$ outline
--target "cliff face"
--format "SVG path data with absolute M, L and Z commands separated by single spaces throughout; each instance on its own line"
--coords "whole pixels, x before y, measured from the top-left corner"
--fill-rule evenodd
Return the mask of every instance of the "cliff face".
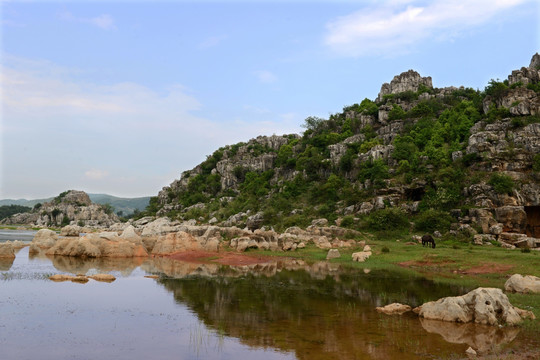
M 431 77 L 424 77 L 412 70 L 399 74 L 389 83 L 383 84 L 375 102 L 367 99 L 325 119 L 307 118 L 303 135 L 261 136 L 247 142 L 221 148 L 194 169 L 184 172 L 180 178 L 160 191 L 150 210 L 175 218 L 190 218 L 224 224 L 246 224 L 250 218 L 260 224 L 299 225 L 319 216 L 338 221 L 345 216 L 361 217 L 386 208 L 395 208 L 414 217 L 432 209 L 452 214 L 453 230 L 469 224 L 487 235 L 498 236 L 497 232 L 515 232 L 540 237 L 534 214 L 540 207 L 540 56 L 535 53 L 529 66 L 515 71 L 503 82 L 491 81 L 483 92 L 461 87 L 433 88 Z
M 51 226 L 68 225 L 72 223 L 78 224 L 84 226 L 109 226 L 119 221 L 118 217 L 108 207 L 92 203 L 88 195 L 84 191 L 69 190 L 59 195 L 51 201 L 35 206 L 32 212 L 13 215 L 13 216 L 2 221 L 3 224 L 32 224 L 38 226 Z

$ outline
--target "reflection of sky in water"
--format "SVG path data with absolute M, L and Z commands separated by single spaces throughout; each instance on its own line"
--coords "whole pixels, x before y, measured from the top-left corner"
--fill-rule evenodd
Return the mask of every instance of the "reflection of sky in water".
M 28 275 L 18 277 L 14 280 L 0 280 L 0 358 L 4 360 L 27 359 L 190 359 L 237 359 L 240 353 L 249 358 L 270 359 L 294 358 L 294 356 L 274 351 L 247 347 L 234 338 L 220 336 L 202 325 L 197 318 L 186 306 L 176 303 L 170 293 L 152 279 L 144 278 L 145 272 L 139 269 L 135 270 L 127 278 L 116 272 L 119 278 L 111 284 L 91 281 L 86 284 L 79 284 L 70 282 L 54 283 L 47 280 L 40 280 L 44 275 L 58 273 L 49 260 L 41 258 L 28 260 L 28 248 L 20 250 L 9 272 L 15 274 L 23 272 Z
M 37 231 L 27 230 L 16 230 L 4 229 L 0 229 L 0 242 L 4 242 L 10 240 L 18 240 L 31 242 L 33 238 L 36 232 Z

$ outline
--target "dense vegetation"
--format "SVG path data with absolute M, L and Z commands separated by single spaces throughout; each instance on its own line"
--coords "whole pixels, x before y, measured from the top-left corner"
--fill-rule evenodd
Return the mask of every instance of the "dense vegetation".
M 393 189 L 402 187 L 407 202 L 418 202 L 413 219 L 417 231 L 431 231 L 448 228 L 452 220 L 448 210 L 455 209 L 465 210 L 470 207 L 463 195 L 463 188 L 479 181 L 487 182 L 498 193 L 511 193 L 514 186 L 512 178 L 504 175 L 490 175 L 476 170 L 475 164 L 486 160 L 482 154 L 466 154 L 465 150 L 472 126 L 480 121 L 491 123 L 511 116 L 508 109 L 495 106 L 496 101 L 517 85 L 493 80 L 483 91 L 462 88 L 441 94 L 440 90 L 420 86 L 418 90 L 384 96 L 380 104 L 365 98 L 361 103 L 344 107 L 342 112 L 331 115 L 328 119 L 308 117 L 303 125 L 305 129 L 301 137 L 290 135 L 286 144 L 274 149 L 253 142 L 236 144 L 218 149 L 201 164 L 198 172 L 186 172 L 187 187 L 168 189 L 166 203 L 176 205 L 168 210 L 159 212 L 172 218 L 207 220 L 214 217 L 219 221 L 225 221 L 233 214 L 262 212 L 265 224 L 281 229 L 294 225 L 307 226 L 313 218 L 324 217 L 331 221 L 340 218 L 342 226 L 370 228 L 377 231 L 409 231 L 411 218 L 409 210 L 393 205 L 387 196 L 383 206 L 363 216 L 348 215 L 347 207 L 360 204 L 382 194 L 392 193 Z M 266 171 L 254 171 L 242 166 L 235 167 L 233 172 L 239 186 L 223 188 L 220 173 L 216 171 L 216 164 L 224 158 L 233 159 L 241 149 L 253 158 L 266 154 L 274 155 L 274 168 Z M 387 123 L 399 123 L 400 129 L 388 144 L 377 131 L 381 126 L 380 111 L 383 107 L 389 109 Z M 365 156 L 374 146 L 391 144 L 394 148 L 388 158 Z M 149 207 L 141 215 L 155 215 L 166 205 L 156 197 L 151 199 Z M 514 117 L 511 124 L 516 127 L 539 121 L 539 116 Z M 337 162 L 332 160 L 332 145 L 345 144 L 345 149 Z M 493 102 L 488 113 L 484 114 L 483 103 L 486 98 Z M 540 159 L 536 156 L 533 163 L 533 169 L 540 169 Z
M 0 206 L 0 220 L 7 218 L 15 214 L 28 212 L 32 210 L 32 208 L 24 206 L 16 205 L 3 205 L 5 206 Z

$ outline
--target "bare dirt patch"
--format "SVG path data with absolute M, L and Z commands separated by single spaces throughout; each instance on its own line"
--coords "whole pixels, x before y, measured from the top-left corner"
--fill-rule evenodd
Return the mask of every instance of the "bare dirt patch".
M 227 252 L 223 252 L 215 253 L 217 252 L 194 251 L 188 251 L 184 252 L 180 252 L 169 256 L 170 258 L 187 262 L 200 263 L 218 263 L 224 265 L 236 266 L 262 264 L 270 262 L 273 258 L 262 256 L 253 256 L 241 253 Z
M 502 264 L 490 263 L 484 263 L 484 264 L 477 266 L 464 270 L 458 271 L 459 273 L 471 275 L 482 274 L 487 274 L 504 273 L 514 267 L 513 265 Z

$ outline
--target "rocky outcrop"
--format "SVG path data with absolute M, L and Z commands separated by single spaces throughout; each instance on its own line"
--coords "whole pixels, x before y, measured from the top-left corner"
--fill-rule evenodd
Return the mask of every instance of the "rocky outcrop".
M 384 83 L 378 95 L 377 102 L 382 102 L 385 95 L 402 93 L 407 91 L 411 91 L 415 92 L 418 91 L 420 85 L 423 85 L 431 90 L 433 88 L 432 81 L 431 77 L 421 77 L 419 73 L 413 70 L 409 70 L 394 77 L 390 83 Z
M 540 278 L 531 275 L 527 275 L 523 276 L 519 274 L 514 274 L 507 280 L 504 286 L 505 290 L 509 292 L 528 293 L 540 293 Z
M 142 245 L 136 245 L 131 242 L 122 239 L 115 233 L 102 233 L 88 234 L 79 238 L 64 238 L 57 241 L 55 245 L 46 251 L 46 255 L 55 255 L 96 258 L 101 257 L 117 257 L 121 258 L 130 257 L 141 257 L 146 256 L 149 254 Z
M 33 209 L 31 213 L 17 214 L 2 221 L 5 224 L 32 224 L 36 226 L 54 226 L 71 224 L 98 227 L 107 227 L 119 221 L 118 217 L 107 207 L 92 203 L 88 195 L 84 191 L 69 190 L 56 197 L 53 201 L 42 204 L 41 206 Z
M 419 316 L 426 319 L 466 323 L 470 322 L 487 325 L 515 325 L 521 322 L 523 318 L 535 316 L 531 313 L 517 308 L 511 305 L 507 297 L 500 289 L 492 288 L 478 288 L 462 296 L 448 297 L 426 303 L 415 309 Z
M 152 255 L 156 255 L 160 256 L 173 254 L 177 252 L 192 251 L 206 251 L 217 252 L 219 248 L 219 240 L 215 237 L 206 238 L 200 237 L 196 237 L 184 231 L 177 232 L 168 234 L 159 240 L 153 248 Z

